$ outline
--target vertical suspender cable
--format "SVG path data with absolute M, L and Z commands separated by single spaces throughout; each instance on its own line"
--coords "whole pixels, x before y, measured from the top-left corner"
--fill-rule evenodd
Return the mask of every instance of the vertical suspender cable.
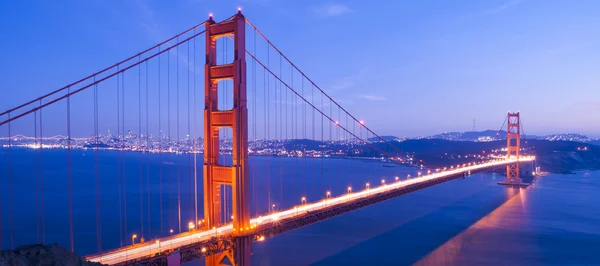
M 297 138 L 296 133 L 297 125 L 296 127 L 297 120 L 296 113 L 296 107 L 295 103 L 297 98 L 292 95 L 294 94 L 290 94 L 290 99 L 289 103 L 290 107 L 291 123 L 291 134 L 290 139 L 293 143 Z M 302 182 L 300 181 L 302 180 L 292 179 L 291 180 L 294 187 L 299 187 L 298 185 L 298 181 Z M 297 150 L 294 145 L 292 148 L 291 146 L 291 151 L 293 152 L 293 156 L 297 157 Z M 293 71 L 290 67 L 290 74 L 292 86 L 292 88 L 294 83 L 293 80 Z
M 195 222 L 198 223 L 198 195 L 197 172 L 197 131 L 197 119 L 196 114 L 197 116 L 197 111 L 196 106 L 197 106 L 196 83 L 196 42 L 196 38 L 194 38 L 193 47 L 193 84 L 194 110 L 194 118 L 193 116 L 194 124 L 193 149 L 194 177 L 194 189 L 193 187 L 194 195 L 194 212 Z M 195 29 L 194 34 L 195 36 Z
M 325 158 L 324 154 L 325 150 L 322 151 L 321 162 L 321 178 L 322 184 L 321 191 L 322 193 L 325 188 L 325 182 L 326 182 L 324 174 L 324 158 Z M 324 141 L 324 117 L 325 116 L 321 115 L 321 142 L 323 145 Z M 325 106 L 323 98 L 323 94 L 321 94 L 321 107 L 323 110 Z
M 42 236 L 42 244 L 45 244 L 45 237 L 46 239 L 45 230 L 45 193 L 44 170 L 44 163 L 42 151 L 43 149 L 43 126 L 42 111 L 41 107 L 39 111 L 40 135 L 40 147 L 39 151 L 40 155 L 40 167 L 41 201 L 41 216 L 42 220 L 41 224 Z M 41 106 L 43 101 L 40 99 L 39 104 Z M 1 248 L 1 243 L 0 246 Z
M 145 63 L 145 81 L 146 89 L 145 87 L 146 98 L 145 102 L 146 124 L 145 122 L 146 130 L 146 139 L 145 143 L 146 161 L 146 177 L 147 187 L 146 191 L 147 195 L 147 230 L 148 232 L 147 237 L 150 238 L 151 236 L 151 212 L 150 198 L 151 194 L 150 187 L 150 173 L 149 150 L 150 145 L 149 140 L 149 89 L 148 78 L 149 74 L 148 65 L 148 60 Z
M 141 234 L 141 238 L 144 238 L 144 224 L 143 203 L 143 169 L 142 165 L 143 157 L 142 159 L 143 154 L 142 143 L 142 101 L 141 86 L 142 88 L 141 79 L 141 63 L 138 66 L 138 131 L 137 144 L 139 156 L 139 189 L 140 199 L 139 197 L 140 205 L 140 216 Z M 140 62 L 140 58 L 138 55 L 138 62 Z
M 268 145 L 269 137 L 268 139 L 267 116 L 268 105 L 267 96 L 268 96 L 267 89 L 267 79 L 266 70 L 267 69 L 263 68 L 263 103 L 264 101 L 263 108 L 263 124 L 264 130 L 263 134 L 264 134 L 265 145 Z M 267 166 L 267 185 L 270 175 L 269 176 L 270 171 L 268 167 Z M 268 210 L 269 210 L 270 202 L 268 202 L 267 209 Z M 270 194 L 268 194 L 267 200 L 268 198 L 269 200 Z M 270 192 L 268 190 L 267 193 L 268 193 Z
M 296 119 L 295 112 L 295 105 L 294 105 L 296 96 L 294 98 L 292 94 L 290 94 L 290 98 L 291 100 L 287 103 L 286 104 L 286 108 L 290 105 L 291 125 L 291 138 L 289 139 L 295 139 L 295 129 L 296 129 L 295 125 Z M 293 74 L 293 70 L 290 66 L 290 79 L 292 89 L 294 87 Z M 288 90 L 286 90 L 286 103 L 288 100 Z M 287 110 L 286 113 L 287 115 Z
M 121 170 L 122 150 L 123 149 L 119 148 L 118 155 L 117 184 L 118 198 L 119 220 L 119 232 L 120 246 L 123 247 L 123 227 L 122 223 L 123 219 L 123 214 L 121 202 L 122 202 L 121 197 Z M 116 85 L 117 91 L 117 125 L 118 123 L 117 132 L 117 139 L 119 142 L 118 146 L 120 146 L 120 142 L 122 142 L 121 135 L 121 118 L 120 111 L 121 113 L 120 88 L 120 75 L 117 75 L 117 87 Z M 119 71 L 119 66 L 117 66 L 117 71 Z
M 40 227 L 39 204 L 39 157 L 37 152 L 38 151 L 34 152 L 35 170 L 35 206 L 36 228 L 36 235 L 37 243 L 40 243 Z M 38 146 L 37 139 L 37 111 L 34 111 L 34 147 Z
M 101 252 L 101 235 L 100 212 L 100 180 L 99 157 L 98 146 L 99 144 L 98 115 L 98 89 L 96 84 L 93 89 L 94 99 L 94 142 L 95 146 L 94 151 L 94 161 L 95 175 L 96 197 L 96 232 L 97 246 L 98 252 Z M 94 83 L 96 79 L 96 76 L 94 76 Z
M 355 134 L 355 123 L 351 122 L 351 125 L 348 121 L 348 116 L 349 115 L 345 114 L 345 124 L 349 131 L 352 124 L 353 130 L 352 128 L 352 133 L 348 132 L 343 132 L 343 136 L 344 142 L 348 150 L 346 154 L 346 160 L 344 161 L 345 165 L 345 169 L 350 169 L 351 164 L 350 157 L 352 157 L 353 144 L 352 143 L 352 134 Z M 346 174 L 347 175 L 344 175 L 347 185 L 347 186 L 351 187 L 352 185 L 352 180 L 350 176 Z
M 9 159 L 9 225 L 11 244 L 11 249 L 14 249 L 15 245 L 14 217 L 13 216 L 13 190 L 12 161 L 12 145 L 11 124 L 9 121 L 8 126 L 8 143 L 9 149 L 8 153 Z M 8 113 L 8 119 L 10 120 L 12 114 Z
M 332 133 L 333 125 L 334 127 L 333 123 L 329 122 L 329 140 L 334 146 L 335 144 Z M 328 116 L 333 117 L 333 103 L 331 99 L 330 102 L 330 115 Z M 332 176 L 330 173 L 329 178 L 329 185 L 328 190 L 331 190 L 332 188 Z M 329 167 L 332 168 L 333 168 L 333 160 L 330 159 L 329 162 Z
M 253 136 L 252 138 L 255 144 L 256 143 L 257 137 L 257 119 L 256 121 L 257 92 L 256 88 L 257 84 L 256 77 L 257 77 L 256 70 L 256 60 L 253 60 L 252 64 L 253 80 L 253 99 L 252 104 L 253 104 L 252 108 L 253 118 Z M 252 191 L 253 199 L 252 201 L 254 205 L 253 207 L 256 214 L 256 205 L 255 180 L 255 174 L 256 172 L 254 167 L 250 167 L 252 170 Z M 256 31 L 253 31 L 253 50 L 256 55 Z
M 167 138 L 168 158 L 170 163 L 172 156 L 172 152 L 171 148 L 172 146 L 171 139 L 171 125 L 170 123 L 171 119 L 170 114 L 171 111 L 170 106 L 170 95 L 171 97 L 170 90 L 170 56 L 171 52 L 170 49 L 167 53 L 167 133 L 168 137 Z M 169 231 L 173 230 L 173 215 L 169 210 Z M 167 182 L 170 183 L 171 175 L 171 171 L 170 167 L 167 167 Z M 167 195 L 168 199 L 168 203 L 169 209 L 172 208 L 172 203 L 171 196 Z
M 123 190 L 124 222 L 124 235 L 126 238 L 128 234 L 127 217 L 127 170 L 126 172 L 127 166 L 127 161 L 125 153 L 122 158 L 123 184 Z M 122 126 L 121 126 L 123 138 L 122 143 L 121 141 L 122 150 L 125 150 L 126 133 L 125 128 L 125 72 L 123 72 L 121 82 L 121 94 L 122 92 L 121 101 L 122 101 L 121 118 Z
M 313 197 L 316 196 L 315 173 L 315 168 L 316 161 L 315 156 L 314 156 L 316 151 L 314 149 L 312 155 L 313 155 L 311 160 L 312 164 L 312 181 L 311 179 L 312 187 L 312 193 Z M 316 138 L 315 134 L 316 130 L 315 117 L 315 108 L 312 108 L 312 140 L 316 142 Z M 311 84 L 311 93 L 312 103 L 315 104 L 314 99 L 314 85 Z
M 73 203 L 72 184 L 71 149 L 71 136 L 70 113 L 70 96 L 67 99 L 67 136 L 68 158 L 68 188 L 69 210 L 69 217 L 70 239 L 70 248 L 73 253 L 74 251 L 74 239 L 73 216 Z M 70 94 L 70 88 L 68 88 L 68 93 Z
M 159 136 L 158 149 L 159 159 L 162 160 L 162 152 L 163 148 L 162 146 L 163 140 L 161 115 L 162 117 L 161 108 L 161 65 L 160 60 L 161 56 L 159 54 L 158 59 L 158 98 L 157 96 L 158 104 L 158 128 Z M 162 236 L 163 228 L 163 196 L 162 187 L 163 167 L 162 163 L 159 163 L 159 230 L 160 236 Z M 159 45 L 158 49 L 160 54 L 161 47 Z
M 340 135 L 340 128 L 342 124 L 341 113 L 341 111 L 338 107 L 338 118 L 339 119 L 335 120 L 340 122 L 336 125 L 337 137 L 337 142 L 340 147 L 343 143 L 342 139 Z M 337 165 L 337 169 L 342 169 L 341 168 L 342 158 L 341 157 L 336 160 Z M 340 170 L 336 171 L 337 175 L 338 182 L 342 181 L 341 180 L 340 175 L 341 177 Z M 347 123 L 343 124 L 347 127 L 348 126 Z M 339 150 L 341 153 L 341 146 Z
M 303 158 L 302 162 L 303 166 L 303 171 L 302 184 L 303 196 L 306 197 L 306 192 L 307 194 L 306 187 L 306 175 L 303 174 L 306 173 L 306 150 L 304 146 L 300 146 L 302 149 Z M 302 140 L 304 141 L 306 138 L 306 126 L 307 128 L 306 120 L 305 107 L 306 107 L 305 103 L 302 103 L 302 124 L 301 122 L 302 130 Z M 304 92 L 304 78 L 301 77 L 301 92 L 303 96 L 304 97 L 305 97 Z
M 177 140 L 177 151 L 179 152 L 180 139 L 179 112 L 179 63 L 176 59 L 176 122 L 177 130 L 176 128 Z M 180 190 L 181 166 L 179 162 L 179 158 L 178 157 L 177 170 L 177 202 L 178 224 L 178 232 L 182 233 L 181 226 L 181 197 Z M 176 54 L 179 58 L 179 44 L 176 48 Z
M 190 115 L 191 117 L 190 111 L 191 105 L 190 100 L 191 96 L 190 92 L 190 73 L 189 69 L 190 59 L 189 55 L 190 53 L 190 44 L 188 40 L 187 45 L 187 64 L 186 68 L 187 78 L 187 133 L 185 143 L 188 165 L 187 163 L 188 172 L 187 176 L 189 177 L 188 182 L 191 195 L 193 195 L 193 178 L 191 178 L 192 168 L 192 154 L 190 153 L 191 137 L 191 124 Z M 189 198 L 192 200 L 191 206 L 193 206 L 193 198 Z
M 284 140 L 283 136 L 283 107 L 284 103 L 281 99 L 283 94 L 281 90 L 283 90 L 282 84 L 280 83 L 279 82 L 280 109 L 280 116 L 279 114 L 280 122 L 280 139 Z M 283 167 L 281 163 L 280 164 L 280 207 L 283 207 L 283 202 L 282 198 L 283 190 Z M 280 55 L 279 71 L 280 69 L 279 77 L 282 78 L 282 60 Z M 286 134 L 286 138 L 285 140 L 287 140 L 287 105 L 285 109 L 286 113 L 286 120 L 285 118 L 286 123 L 285 130 Z M 283 140 L 281 143 L 285 143 Z M 286 96 L 287 94 L 287 88 L 286 91 Z
M 270 187 L 271 183 L 271 158 L 269 158 L 268 161 L 268 167 L 267 165 L 268 172 L 267 176 L 268 176 L 267 184 L 268 190 L 268 204 L 267 208 L 268 212 L 270 212 L 272 208 L 271 207 L 271 191 Z M 266 70 L 265 68 L 265 73 L 267 80 L 267 100 L 266 104 L 267 110 L 267 117 L 268 117 L 266 121 L 271 121 L 270 106 L 270 77 L 267 73 L 266 75 Z M 270 135 L 271 127 L 269 124 L 267 127 L 267 139 L 270 143 L 270 145 L 274 150 L 276 145 L 272 144 L 276 142 L 270 140 Z M 267 45 L 267 69 L 269 68 L 270 64 L 270 48 L 268 44 Z M 264 123 L 267 124 L 267 122 Z

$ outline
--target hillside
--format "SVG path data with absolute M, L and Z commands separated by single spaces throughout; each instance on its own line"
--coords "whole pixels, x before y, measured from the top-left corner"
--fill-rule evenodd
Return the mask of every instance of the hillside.
M 475 157 L 486 156 L 491 153 L 503 154 L 500 149 L 506 147 L 506 141 L 481 142 L 459 141 L 452 141 L 437 139 L 421 139 L 419 140 L 409 140 L 402 142 L 392 142 L 397 149 L 414 156 L 413 162 L 423 163 L 423 165 L 436 167 L 467 162 L 475 160 Z M 528 140 L 522 140 L 523 154 L 533 154 L 537 156 L 538 165 L 545 171 L 563 173 L 568 173 L 579 170 L 586 169 L 600 169 L 600 146 L 585 143 L 566 141 Z M 396 150 L 383 143 L 376 143 L 377 148 L 393 153 Z M 376 149 L 368 149 L 370 153 L 376 153 Z
M 74 253 L 56 244 L 43 245 L 37 244 L 35 245 L 21 246 L 14 250 L 10 250 L 0 251 L 0 265 L 20 266 L 35 265 L 50 265 L 73 266 L 100 266 L 104 264 L 90 262 L 85 260 Z

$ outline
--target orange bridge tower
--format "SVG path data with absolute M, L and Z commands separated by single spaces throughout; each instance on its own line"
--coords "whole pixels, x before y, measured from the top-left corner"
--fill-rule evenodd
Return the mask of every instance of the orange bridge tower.
M 245 17 L 239 12 L 232 19 L 217 24 L 210 18 L 207 24 L 206 39 L 205 88 L 204 131 L 204 163 L 203 167 L 204 181 L 204 216 L 205 224 L 209 229 L 227 221 L 222 221 L 221 185 L 231 186 L 233 228 L 249 228 L 250 222 L 248 171 L 248 116 L 246 91 L 245 30 Z M 206 266 L 224 265 L 228 260 L 234 265 L 250 265 L 251 236 L 238 229 L 234 234 L 234 246 L 233 250 L 206 257 Z M 232 156 L 233 160 L 232 165 L 224 165 L 219 162 L 219 132 L 220 128 L 231 128 L 233 145 Z M 217 65 L 217 38 L 233 38 L 234 46 L 234 59 L 232 63 Z M 218 101 L 219 81 L 233 80 L 233 107 L 229 110 L 219 110 Z
M 509 112 L 507 119 L 507 159 L 514 158 L 518 160 L 520 151 L 520 112 L 512 113 Z M 520 175 L 519 163 L 518 162 L 507 166 L 506 175 L 506 183 L 511 184 L 521 184 Z

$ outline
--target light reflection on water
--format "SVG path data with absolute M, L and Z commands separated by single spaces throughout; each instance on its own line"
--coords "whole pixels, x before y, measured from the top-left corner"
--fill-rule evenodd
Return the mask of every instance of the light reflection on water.
M 475 265 L 600 265 L 598 250 L 600 246 L 600 171 L 586 171 L 571 175 L 549 175 L 538 178 L 532 186 L 522 189 L 499 186 L 495 183 L 502 179 L 502 175 L 484 174 L 439 185 L 333 219 L 274 238 L 256 248 L 254 261 L 258 265 Z M 341 233 L 332 228 L 343 227 L 346 231 Z M 309 232 L 323 237 L 306 237 Z M 316 239 L 328 244 L 318 243 Z M 285 245 L 295 246 L 288 249 Z
M 506 188 L 506 194 L 509 200 L 467 229 L 454 237 L 414 264 L 415 265 L 463 265 L 469 262 L 464 260 L 462 256 L 471 246 L 478 246 L 478 238 L 484 230 L 489 230 L 493 228 L 518 228 L 523 226 L 523 218 L 518 216 L 525 215 L 526 209 L 525 207 L 527 195 L 527 188 Z M 493 264 L 505 264 L 502 262 L 494 259 L 483 262 L 488 265 Z M 505 248 L 513 248 L 509 246 Z

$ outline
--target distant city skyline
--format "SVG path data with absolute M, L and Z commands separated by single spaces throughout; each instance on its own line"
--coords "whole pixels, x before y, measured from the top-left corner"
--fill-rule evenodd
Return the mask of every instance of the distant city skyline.
M 120 2 L 90 1 L 44 2 L 34 5 L 22 1 L 0 3 L 0 17 L 6 53 L 0 66 L 0 110 L 5 110 L 76 80 L 155 44 L 206 19 L 208 13 L 213 13 L 218 21 L 234 13 L 238 6 L 294 62 L 312 79 L 351 113 L 357 116 L 378 134 L 405 137 L 429 136 L 445 132 L 472 130 L 474 118 L 478 130 L 499 128 L 508 110 L 521 111 L 524 125 L 528 134 L 541 135 L 564 133 L 577 133 L 600 138 L 600 56 L 599 1 L 578 1 L 576 6 L 566 1 L 499 0 L 495 1 L 385 1 L 378 3 L 367 1 L 295 1 L 257 0 L 253 1 L 185 1 L 169 4 L 158 1 L 132 1 Z M 51 109 L 44 114 L 46 135 L 64 129 L 63 124 L 52 125 L 51 114 L 65 111 Z M 100 121 L 100 131 L 116 130 L 116 122 L 104 117 Z M 183 112 L 180 122 L 182 132 L 187 132 L 187 113 Z M 74 117 L 74 123 L 89 123 L 90 117 Z M 125 129 L 138 130 L 136 122 L 125 125 Z M 73 132 L 73 136 L 88 136 L 90 132 Z M 156 121 L 152 121 L 151 132 L 157 133 Z M 19 133 L 19 122 L 14 125 L 14 135 Z M 198 120 L 198 134 L 202 134 L 202 122 Z
M 504 140 L 506 137 L 506 131 L 488 130 L 478 131 L 466 131 L 444 132 L 424 136 L 406 137 L 390 135 L 380 135 L 382 139 L 388 141 L 394 138 L 398 141 L 402 141 L 412 139 L 441 139 L 455 141 L 485 141 Z M 566 141 L 587 142 L 591 141 L 596 142 L 600 141 L 600 138 L 593 136 L 585 135 L 577 133 L 561 133 L 557 134 L 536 135 L 528 134 L 529 135 L 522 134 L 521 139 L 543 139 L 551 141 Z M 163 132 L 160 136 L 154 133 L 147 134 L 151 139 L 160 138 L 167 140 L 186 142 L 188 140 L 194 140 L 203 141 L 203 135 L 194 135 L 169 136 Z M 144 132 L 140 135 L 132 130 L 118 133 L 107 130 L 106 132 L 100 131 L 98 136 L 104 138 L 111 136 L 116 138 L 119 136 L 131 136 L 130 138 L 134 140 L 141 138 L 142 143 L 146 141 L 146 136 Z M 19 133 L 11 134 L 13 140 L 21 139 L 25 139 L 33 141 L 36 139 L 49 139 L 62 140 L 67 138 L 65 134 L 49 135 L 44 135 L 43 137 Z M 335 139 L 324 138 L 323 141 L 342 141 L 363 142 L 351 136 L 341 137 L 339 139 Z M 280 138 L 273 137 L 269 140 L 275 141 L 282 140 L 294 140 L 311 139 L 309 138 L 284 136 Z M 72 135 L 71 139 L 84 140 L 88 141 L 94 138 L 93 133 L 88 135 Z M 377 142 L 381 140 L 377 137 L 370 137 L 368 138 L 363 135 L 363 140 Z M 220 141 L 231 141 L 232 139 L 230 134 L 221 136 Z M 267 140 L 263 137 L 258 136 L 257 138 L 249 138 L 250 141 L 258 141 Z M 7 136 L 0 136 L 0 141 L 7 141 Z M 320 139 L 315 140 L 320 141 Z

